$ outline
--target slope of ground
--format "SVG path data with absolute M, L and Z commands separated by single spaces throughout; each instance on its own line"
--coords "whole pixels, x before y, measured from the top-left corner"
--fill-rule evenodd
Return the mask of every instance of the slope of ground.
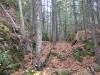
M 74 49 L 73 48 L 79 47 L 83 47 L 83 44 L 79 43 L 73 46 L 72 47 L 71 43 L 63 42 L 59 42 L 55 45 L 53 49 L 50 48 L 52 47 L 52 44 L 49 42 L 43 42 L 43 45 L 41 55 L 41 61 L 44 61 L 45 60 L 47 55 L 48 55 L 48 54 L 51 49 L 51 55 L 50 54 L 49 60 L 47 66 L 43 69 L 43 73 L 44 71 L 48 73 L 48 74 L 45 75 L 55 75 L 57 74 L 52 74 L 57 71 L 58 71 L 58 72 L 65 69 L 69 71 L 71 74 L 72 75 L 93 75 L 91 72 L 90 68 L 89 70 L 89 65 L 90 67 L 92 63 L 93 64 L 95 60 L 95 57 L 91 56 L 88 56 L 84 57 L 83 62 L 81 63 L 76 60 L 73 56 Z M 24 69 L 20 69 L 16 72 L 11 75 L 26 75 L 24 74 L 25 70 L 26 70 L 31 67 L 32 67 L 32 59 L 34 58 L 34 54 L 33 56 L 30 52 L 29 54 L 25 55 L 24 60 Z M 99 71 L 96 75 L 100 75 Z

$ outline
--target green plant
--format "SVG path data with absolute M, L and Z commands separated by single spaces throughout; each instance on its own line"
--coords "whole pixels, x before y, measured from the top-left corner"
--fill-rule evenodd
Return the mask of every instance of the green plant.
M 83 43 L 86 45 L 84 46 L 86 50 L 91 50 L 93 48 L 93 44 L 92 40 L 85 40 Z
M 90 50 L 83 50 L 80 48 L 76 48 L 78 49 L 74 50 L 74 54 L 73 54 L 75 58 L 76 59 L 81 62 L 83 61 L 83 57 L 90 55 L 88 56 L 94 56 L 95 52 L 94 54 L 94 51 Z
M 69 71 L 67 70 L 64 70 L 60 71 L 58 75 L 71 75 Z
M 86 50 L 88 54 L 88 55 L 93 56 L 95 55 L 95 52 L 91 49 L 93 49 L 93 44 L 92 40 L 87 39 L 87 40 L 84 41 L 85 46 L 84 47 Z
M 84 57 L 89 54 L 87 52 L 82 50 L 81 48 L 77 48 L 74 52 L 74 55 L 75 59 L 76 59 L 81 62 L 83 61 L 83 57 Z
M 0 75 L 10 75 L 10 73 L 15 71 L 16 70 L 20 67 L 20 64 L 16 63 L 14 63 L 12 57 L 8 52 L 9 51 L 2 51 L 0 50 L 1 51 L 0 54 Z
M 20 66 L 20 64 L 19 64 L 23 59 L 23 53 L 18 51 L 17 46 L 18 48 L 18 43 L 15 42 L 19 42 L 15 39 L 12 40 L 11 37 L 10 32 L 11 34 L 12 30 L 9 26 L 11 25 L 9 25 L 5 22 L 0 21 L 0 75 L 9 75 L 13 72 L 17 70 Z
M 0 63 L 5 64 L 3 65 L 8 65 L 9 64 L 13 61 L 11 57 L 12 56 L 8 54 L 8 51 L 1 51 L 0 54 Z

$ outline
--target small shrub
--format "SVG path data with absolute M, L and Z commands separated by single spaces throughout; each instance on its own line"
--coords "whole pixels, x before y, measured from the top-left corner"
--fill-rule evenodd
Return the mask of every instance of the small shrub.
M 3 52 L 2 50 L 0 53 L 0 63 L 4 65 L 8 65 L 9 64 L 13 61 L 11 55 L 8 54 L 8 51 Z
M 16 70 L 20 67 L 20 64 L 16 63 L 14 63 L 12 57 L 6 50 L 6 52 L 2 51 L 4 52 L 0 52 L 0 75 L 10 75 L 10 73 L 15 71 Z
M 93 56 L 95 55 L 95 52 L 93 50 L 93 44 L 92 40 L 88 40 L 88 39 L 84 41 L 85 46 L 84 47 L 88 53 L 88 55 Z
M 67 70 L 63 70 L 57 75 L 71 75 L 69 71 Z
M 83 56 L 84 58 L 87 54 L 87 52 L 82 50 L 79 48 L 77 48 L 74 53 L 74 55 L 75 59 L 76 59 L 81 62 L 83 61 Z
M 83 57 L 90 55 L 88 56 L 94 56 L 95 55 L 94 51 L 90 50 L 83 50 L 80 48 L 76 48 L 78 49 L 74 50 L 74 54 L 73 54 L 75 58 L 76 59 L 81 62 L 83 61 Z
M 10 75 L 10 74 L 18 69 L 19 69 L 20 65 L 19 63 L 22 61 L 23 56 L 21 52 L 19 52 L 17 48 L 19 44 L 15 42 L 17 42 L 17 40 L 12 40 L 11 37 L 10 32 L 11 34 L 12 30 L 10 26 L 9 28 L 10 24 L 9 26 L 8 24 L 1 21 L 0 22 L 0 46 L 1 44 L 0 49 L 0 75 Z
M 86 40 L 84 41 L 85 47 L 86 50 L 91 50 L 93 48 L 93 44 L 92 40 Z

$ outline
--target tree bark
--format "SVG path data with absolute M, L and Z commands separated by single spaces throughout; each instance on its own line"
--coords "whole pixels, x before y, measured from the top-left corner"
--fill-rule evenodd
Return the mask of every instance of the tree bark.
M 87 0 L 89 9 L 90 13 L 89 11 L 90 15 L 90 21 L 91 27 L 92 35 L 94 46 L 95 55 L 97 60 L 97 62 L 100 66 L 100 50 L 98 49 L 98 45 L 96 32 L 95 23 L 95 19 L 93 11 L 93 7 L 92 0 Z
M 41 68 L 40 56 L 42 45 L 42 18 L 43 20 L 42 15 L 42 0 L 36 0 L 34 1 L 35 3 L 35 8 L 34 8 L 36 16 L 36 33 L 37 37 L 36 42 L 36 58 L 37 64 L 36 62 L 37 66 L 37 70 L 40 70 Z
M 56 19 L 56 0 L 52 0 L 52 38 L 53 44 L 55 44 L 57 39 L 55 38 L 57 38 L 56 29 L 57 26 L 56 25 L 57 21 L 56 23 L 57 19 L 56 21 L 57 17 Z
M 26 34 L 25 29 L 24 19 L 22 7 L 22 0 L 17 1 L 19 2 L 19 7 L 20 19 L 21 24 L 20 25 L 21 34 L 22 34 L 24 38 Z
M 75 23 L 75 34 L 77 31 L 77 27 L 78 29 L 77 24 L 77 20 L 76 9 L 76 5 L 75 0 L 73 0 L 73 11 Z

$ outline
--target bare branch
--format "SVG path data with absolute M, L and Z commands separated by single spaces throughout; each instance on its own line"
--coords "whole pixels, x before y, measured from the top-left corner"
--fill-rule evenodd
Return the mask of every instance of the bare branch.
M 0 5 L 5 13 L 9 18 L 13 24 L 12 27 L 15 33 L 15 29 L 17 28 L 17 26 L 10 14 L 9 14 L 2 4 L 0 2 Z

